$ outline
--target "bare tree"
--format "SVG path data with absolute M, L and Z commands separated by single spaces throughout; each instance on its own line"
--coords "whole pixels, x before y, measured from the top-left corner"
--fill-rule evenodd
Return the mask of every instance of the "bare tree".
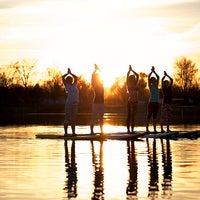
M 35 66 L 36 66 L 37 62 L 36 60 L 32 60 L 22 59 L 18 61 L 17 60 L 14 64 L 13 62 L 13 67 L 15 70 L 16 74 L 19 79 L 20 81 L 21 79 L 22 84 L 25 88 L 27 87 L 30 80 L 31 74 L 32 73 Z
M 63 90 L 64 86 L 63 88 L 62 81 L 62 72 L 57 68 L 59 67 L 53 67 L 51 68 L 47 68 L 47 79 L 48 80 L 44 81 L 44 85 L 46 89 L 49 93 L 54 102 L 56 102 L 58 98 L 62 96 Z
M 62 72 L 57 68 L 59 67 L 54 67 L 50 68 L 47 68 L 47 77 L 48 77 L 46 82 L 47 86 L 47 88 L 53 88 L 55 85 L 62 86 L 62 80 L 61 76 L 62 78 Z
M 12 84 L 13 86 L 14 73 L 13 68 L 9 65 L 4 65 L 6 66 L 1 66 L 0 71 L 0 85 L 1 87 L 5 87 L 7 88 L 11 86 Z
M 178 86 L 180 86 L 184 92 L 185 92 L 192 88 L 197 84 L 197 80 L 198 68 L 197 68 L 195 63 L 192 62 L 192 60 L 188 59 L 185 57 L 181 57 L 181 58 L 176 60 L 174 66 L 175 71 L 174 76 L 176 82 Z

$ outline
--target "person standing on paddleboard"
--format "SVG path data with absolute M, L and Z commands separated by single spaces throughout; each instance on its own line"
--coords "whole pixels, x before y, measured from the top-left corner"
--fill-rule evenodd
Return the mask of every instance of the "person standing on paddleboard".
M 100 70 L 96 63 L 95 65 L 94 63 L 95 69 L 93 73 L 92 72 L 91 84 L 93 89 L 94 95 L 92 107 L 92 114 L 91 118 L 90 125 L 91 134 L 94 134 L 94 123 L 97 118 L 97 116 L 99 116 L 100 130 L 100 134 L 103 135 L 103 125 L 104 107 L 104 89 L 103 82 L 100 76 Z
M 126 122 L 127 128 L 127 132 L 130 133 L 134 133 L 135 119 L 136 114 L 138 107 L 138 92 L 139 88 L 138 87 L 139 75 L 132 69 L 131 65 L 129 65 L 129 69 L 127 73 L 126 82 L 128 94 L 128 98 L 127 109 L 128 113 L 127 118 L 127 124 Z M 130 125 L 131 127 L 131 132 L 130 129 Z
M 166 124 L 167 132 L 170 132 L 169 125 L 170 127 L 170 123 L 172 108 L 172 88 L 173 80 L 164 70 L 164 75 L 162 79 L 162 87 L 163 99 L 161 109 L 161 118 L 160 122 L 161 126 L 161 132 L 165 132 L 164 128 L 163 130 L 163 125 Z M 165 79 L 168 78 L 168 80 Z
M 70 68 L 68 68 L 68 72 L 62 76 L 62 80 L 66 90 L 67 94 L 67 96 L 65 106 L 65 118 L 64 125 L 65 137 L 68 133 L 68 127 L 69 123 L 71 125 L 72 133 L 74 136 L 75 134 L 76 119 L 78 110 L 79 95 L 79 92 L 77 87 L 77 83 L 78 77 L 72 73 L 71 72 Z
M 148 85 L 150 93 L 150 97 L 147 110 L 147 114 L 146 131 L 148 134 L 149 130 L 149 125 L 151 117 L 153 117 L 153 128 L 155 133 L 157 132 L 156 127 L 156 121 L 159 108 L 159 87 L 158 89 L 159 81 L 159 76 L 155 71 L 155 69 L 153 65 L 150 74 L 149 72 L 148 79 Z M 156 76 L 153 76 L 154 75 Z

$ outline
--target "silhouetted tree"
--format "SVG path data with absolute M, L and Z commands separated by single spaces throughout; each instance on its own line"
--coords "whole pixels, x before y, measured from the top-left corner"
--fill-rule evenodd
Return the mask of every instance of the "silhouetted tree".
M 10 64 L 11 65 L 7 65 L 1 66 L 0 71 L 0 86 L 3 87 L 7 87 L 5 88 L 11 87 L 14 83 L 14 76 L 15 72 L 12 65 Z
M 147 79 L 148 75 L 142 72 L 138 75 L 140 75 L 138 86 L 139 86 L 139 99 L 142 100 L 148 100 L 149 93 L 147 87 Z
M 82 77 L 84 76 L 80 76 L 78 79 L 78 83 L 77 85 L 79 92 L 79 107 L 82 111 L 84 110 L 86 111 L 90 109 L 92 104 L 93 98 L 93 93 L 91 85 L 87 80 Z
M 22 59 L 20 60 L 19 60 L 12 64 L 12 65 L 15 70 L 16 74 L 16 78 L 18 78 L 18 80 L 21 80 L 22 84 L 24 87 L 25 89 L 28 85 L 31 74 L 33 70 L 36 65 L 37 61 L 36 60 L 32 60 Z
M 176 60 L 174 66 L 175 71 L 174 76 L 176 83 L 176 84 L 182 88 L 183 92 L 185 92 L 194 87 L 197 83 L 197 78 L 198 68 L 197 68 L 195 63 L 192 62 L 192 60 L 188 59 L 185 57 L 181 57 L 181 58 Z
M 53 67 L 51 68 L 47 68 L 47 75 L 48 77 L 46 81 L 44 81 L 44 86 L 45 88 L 48 92 L 50 96 L 53 100 L 54 102 L 60 98 L 64 96 L 64 88 L 62 82 L 62 72 L 57 68 L 59 67 Z
M 117 101 L 119 105 L 126 105 L 127 99 L 127 91 L 125 77 L 119 77 L 117 78 L 116 78 L 114 83 L 113 84 L 110 89 L 110 95 L 114 100 L 115 98 L 116 103 Z

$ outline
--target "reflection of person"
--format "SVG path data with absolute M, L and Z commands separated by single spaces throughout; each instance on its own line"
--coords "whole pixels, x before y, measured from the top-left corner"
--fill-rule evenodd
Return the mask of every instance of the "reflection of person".
M 163 125 L 166 124 L 167 128 L 167 132 L 170 132 L 169 125 L 170 127 L 170 121 L 172 109 L 172 88 L 173 80 L 164 70 L 164 75 L 162 79 L 162 86 L 163 100 L 161 110 L 161 122 L 160 120 L 161 126 L 161 132 L 165 132 L 163 128 Z M 164 79 L 166 78 L 170 79 L 168 80 Z
M 127 149 L 128 157 L 129 173 L 129 181 L 126 192 L 127 195 L 132 196 L 130 195 L 136 196 L 137 194 L 137 172 L 138 174 L 137 169 L 138 171 L 137 162 L 136 156 L 135 153 L 136 155 L 135 149 L 134 142 L 132 139 L 131 141 L 127 141 Z
M 131 132 L 134 133 L 135 120 L 135 116 L 138 108 L 138 84 L 139 76 L 132 68 L 130 64 L 129 66 L 129 71 L 127 72 L 126 85 L 127 83 L 128 96 L 127 111 L 128 109 L 127 124 L 127 132 L 130 133 L 130 124 L 131 126 Z M 130 75 L 131 71 L 133 73 Z
M 77 169 L 76 165 L 77 165 L 75 161 L 75 142 L 73 139 L 71 146 L 71 160 L 70 157 L 70 153 L 68 149 L 68 142 L 66 139 L 65 144 L 65 166 L 67 174 L 67 176 L 66 187 L 63 189 L 67 190 L 68 196 L 68 198 L 77 197 Z
M 151 150 L 149 145 L 149 141 L 147 138 L 147 145 L 149 158 L 148 163 L 149 161 L 150 170 L 150 174 L 149 191 L 149 196 L 153 198 L 158 196 L 157 192 L 159 191 L 158 184 L 159 179 L 158 174 L 158 161 L 156 149 L 156 140 L 154 137 L 153 142 L 153 147 Z
M 90 126 L 91 134 L 94 134 L 94 129 L 93 131 L 94 125 L 94 123 L 97 118 L 98 114 L 99 116 L 100 126 L 100 130 L 101 136 L 103 133 L 103 124 L 104 106 L 104 90 L 103 81 L 101 79 L 100 75 L 100 71 L 99 67 L 95 64 L 95 69 L 92 75 L 92 78 L 91 83 L 93 88 L 94 94 L 94 96 L 92 108 L 92 117 L 90 122 Z
M 158 86 L 159 82 L 159 77 L 157 73 L 156 74 L 155 69 L 156 68 L 152 67 L 151 71 L 148 76 L 148 85 L 150 92 L 150 97 L 148 105 L 147 118 L 146 128 L 146 132 L 149 132 L 149 123 L 152 116 L 153 118 L 153 124 L 154 132 L 158 132 L 156 130 L 156 120 L 158 112 L 159 106 L 159 90 Z M 151 76 L 154 74 L 156 76 Z
M 100 141 L 100 147 L 99 154 L 95 154 L 94 142 L 92 141 L 91 140 L 92 150 L 92 158 L 95 172 L 94 170 L 94 174 L 95 176 L 94 183 L 94 188 L 93 197 L 90 199 L 95 200 L 104 199 L 103 194 L 104 196 L 104 177 L 103 160 L 103 143 L 104 142 Z
M 68 67 L 68 72 L 62 76 L 63 83 L 67 92 L 67 97 L 65 105 L 65 116 L 64 127 L 65 135 L 67 135 L 67 133 L 68 125 L 71 124 L 72 134 L 75 134 L 76 116 L 77 116 L 78 106 L 79 97 L 77 85 L 77 79 L 78 79 L 76 75 L 72 74 L 70 69 Z
M 172 183 L 171 185 L 172 179 L 172 160 L 170 146 L 170 140 L 161 140 L 162 146 L 162 159 L 164 170 L 163 177 L 163 181 L 162 185 L 163 195 L 164 199 L 168 199 L 170 198 L 172 194 L 171 195 Z M 164 141 L 166 141 L 166 144 L 164 144 Z

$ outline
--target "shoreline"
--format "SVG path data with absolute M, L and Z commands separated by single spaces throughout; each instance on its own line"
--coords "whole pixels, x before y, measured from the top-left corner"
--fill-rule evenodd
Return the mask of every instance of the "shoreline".
M 8 112 L 6 113 L 1 113 L 0 125 L 4 126 L 5 125 L 14 125 L 23 124 L 21 125 L 31 124 L 62 125 L 64 120 L 64 112 L 11 112 L 13 113 Z M 200 107 L 187 107 L 183 106 L 173 110 L 173 112 L 171 120 L 171 125 L 186 124 L 200 124 Z M 104 123 L 107 124 L 118 125 L 122 125 L 126 126 L 126 121 L 127 113 L 125 112 L 105 112 L 104 117 Z M 77 116 L 77 125 L 87 125 L 90 123 L 91 113 L 89 112 L 79 112 Z M 146 108 L 143 107 L 143 109 L 139 109 L 137 114 L 136 115 L 136 126 L 144 126 L 146 123 Z M 160 114 L 160 112 L 157 118 L 157 124 L 159 124 Z

